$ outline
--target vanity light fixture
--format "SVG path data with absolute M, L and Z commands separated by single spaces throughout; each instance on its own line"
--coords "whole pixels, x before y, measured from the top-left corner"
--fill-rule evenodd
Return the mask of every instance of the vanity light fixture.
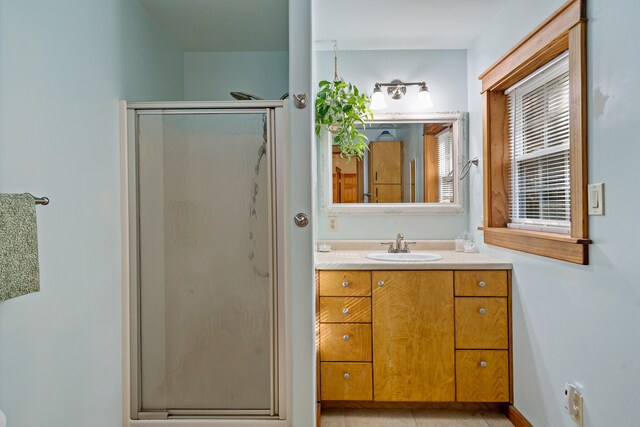
M 424 109 L 432 107 L 433 105 L 430 92 L 425 82 L 416 82 L 404 83 L 401 81 L 396 79 L 388 83 L 375 83 L 374 90 L 371 99 L 370 110 L 378 110 L 386 108 L 386 103 L 384 99 L 384 95 L 382 91 L 382 87 L 387 87 L 387 93 L 392 99 L 399 100 L 406 94 L 406 86 L 420 86 L 416 102 L 419 109 Z
M 380 110 L 386 108 L 386 103 L 380 85 L 376 83 L 371 99 L 370 110 Z

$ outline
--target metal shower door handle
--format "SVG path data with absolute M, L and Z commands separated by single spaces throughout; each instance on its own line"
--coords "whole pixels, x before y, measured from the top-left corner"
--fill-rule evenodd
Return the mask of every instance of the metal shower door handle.
M 299 213 L 294 216 L 294 221 L 297 226 L 302 228 L 307 226 L 309 222 L 308 216 L 304 213 Z

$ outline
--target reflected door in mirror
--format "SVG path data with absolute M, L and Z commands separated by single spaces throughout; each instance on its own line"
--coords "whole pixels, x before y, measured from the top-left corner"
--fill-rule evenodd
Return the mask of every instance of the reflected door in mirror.
M 402 181 L 403 164 L 402 141 L 372 141 L 369 146 L 369 177 L 372 184 L 372 203 L 398 203 L 403 202 Z
M 349 160 L 340 156 L 339 152 L 333 152 L 332 158 L 333 203 L 363 203 L 364 184 L 363 161 L 353 158 Z

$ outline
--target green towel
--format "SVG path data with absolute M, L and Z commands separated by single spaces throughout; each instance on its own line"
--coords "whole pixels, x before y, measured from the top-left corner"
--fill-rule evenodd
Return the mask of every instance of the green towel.
M 37 231 L 35 203 L 34 198 L 27 194 L 0 194 L 0 301 L 2 301 L 29 293 L 39 291 L 39 269 Z

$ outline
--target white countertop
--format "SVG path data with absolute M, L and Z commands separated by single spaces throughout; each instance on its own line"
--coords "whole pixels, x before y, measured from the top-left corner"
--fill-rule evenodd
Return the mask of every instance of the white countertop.
M 366 258 L 366 255 L 372 252 L 384 252 L 384 250 L 363 250 L 359 248 L 358 250 L 339 249 L 328 252 L 316 252 L 315 263 L 315 268 L 319 270 L 483 270 L 512 269 L 511 263 L 478 253 L 470 253 L 456 252 L 452 250 L 416 250 L 411 253 L 430 252 L 442 256 L 441 260 L 425 262 L 397 262 L 379 261 Z

